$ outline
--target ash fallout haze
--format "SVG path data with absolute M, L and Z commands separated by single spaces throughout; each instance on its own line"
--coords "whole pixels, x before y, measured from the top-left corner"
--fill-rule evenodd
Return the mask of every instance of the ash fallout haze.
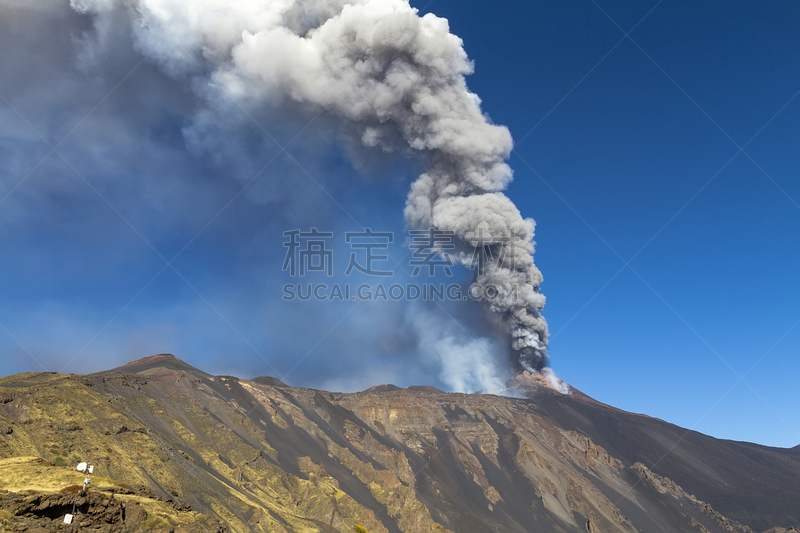
M 523 372 L 538 372 L 567 393 L 566 382 L 602 401 L 723 438 L 787 447 L 800 443 L 800 415 L 796 407 L 800 338 L 800 149 L 800 5 L 784 2 L 594 2 L 481 2 L 141 0 L 0 0 L 0 288 L 0 374 L 38 370 L 89 373 L 152 354 L 170 352 L 215 374 L 272 375 L 291 385 L 355 392 L 377 384 L 430 385 L 451 391 L 507 394 L 508 381 Z

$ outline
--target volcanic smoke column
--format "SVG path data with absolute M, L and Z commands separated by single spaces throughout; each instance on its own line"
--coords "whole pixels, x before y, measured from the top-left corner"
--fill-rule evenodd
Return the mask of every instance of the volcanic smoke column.
M 213 113 L 236 112 L 231 103 L 249 110 L 272 107 L 293 108 L 310 116 L 321 113 L 334 118 L 364 145 L 421 159 L 426 169 L 412 185 L 404 213 L 411 228 L 452 230 L 462 245 L 460 261 L 470 264 L 476 245 L 491 252 L 488 264 L 475 275 L 478 288 L 493 286 L 498 295 L 486 304 L 502 316 L 520 369 L 539 370 L 546 364 L 548 333 L 541 311 L 546 299 L 538 292 L 542 277 L 533 260 L 534 221 L 525 218 L 503 193 L 513 174 L 506 162 L 512 148 L 512 138 L 506 127 L 490 124 L 480 110 L 480 99 L 468 90 L 464 77 L 474 70 L 458 37 L 450 33 L 447 20 L 428 14 L 422 17 L 403 0 L 114 0 L 70 0 L 73 9 L 94 17 L 95 33 L 84 36 L 85 57 L 100 57 L 111 36 L 120 30 L 131 33 L 136 47 L 175 79 L 184 80 L 208 103 L 195 124 L 213 125 Z
M 511 337 L 511 347 L 518 370 L 539 371 L 547 364 L 547 347 L 548 337 L 547 324 L 541 313 L 546 298 L 538 292 L 543 277 L 533 261 L 535 222 L 530 219 L 523 219 L 513 202 L 500 192 L 478 192 L 455 196 L 432 194 L 427 190 L 429 172 L 422 175 L 412 186 L 406 209 L 406 216 L 412 225 L 430 226 L 440 229 L 453 231 L 463 245 L 465 250 L 459 256 L 464 264 L 475 268 L 474 293 L 482 297 L 491 310 L 501 314 L 505 326 Z

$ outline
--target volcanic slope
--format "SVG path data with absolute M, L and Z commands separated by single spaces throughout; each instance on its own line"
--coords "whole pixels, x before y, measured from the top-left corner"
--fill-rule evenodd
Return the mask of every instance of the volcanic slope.
M 109 371 L 84 376 L 46 373 L 22 374 L 0 378 L 0 458 L 37 456 L 68 469 L 80 460 L 94 462 L 97 475 L 151 491 L 154 496 L 189 503 L 194 511 L 215 517 L 235 531 L 306 532 L 579 532 L 761 532 L 771 528 L 800 528 L 800 456 L 796 451 L 714 439 L 646 416 L 627 413 L 599 403 L 577 391 L 565 396 L 532 380 L 523 391 L 528 399 L 446 393 L 430 388 L 377 387 L 361 393 L 345 394 L 288 387 L 275 378 L 242 379 L 207 374 L 169 355 L 157 355 Z
M 73 532 L 90 530 L 99 533 L 149 531 L 160 533 L 168 533 L 176 530 L 182 533 L 228 533 L 229 529 L 216 520 L 192 511 L 188 505 L 158 498 L 146 489 L 134 489 L 126 484 L 110 479 L 92 475 L 90 490 L 81 490 L 85 475 L 72 468 L 60 468 L 40 458 L 28 457 L 0 459 L 0 531 L 48 533 L 52 531 Z M 72 525 L 63 525 L 66 514 L 73 514 Z

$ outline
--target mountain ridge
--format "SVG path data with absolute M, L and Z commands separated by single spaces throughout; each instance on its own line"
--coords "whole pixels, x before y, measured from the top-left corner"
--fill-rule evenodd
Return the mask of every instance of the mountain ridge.
M 145 373 L 149 370 L 160 369 L 176 371 L 183 371 L 195 374 L 201 374 L 205 377 L 211 377 L 211 375 L 185 362 L 172 354 L 164 353 L 141 358 L 127 363 L 118 367 L 96 373 L 96 374 L 113 373 Z
M 37 455 L 52 462 L 63 456 L 63 441 L 69 444 L 68 459 L 92 459 L 100 472 L 168 499 L 174 492 L 198 511 L 212 515 L 236 531 L 338 531 L 437 532 L 530 531 L 533 524 L 542 531 L 663 531 L 758 532 L 775 527 L 800 527 L 795 503 L 800 500 L 800 447 L 786 449 L 715 439 L 645 415 L 628 413 L 601 403 L 578 391 L 566 396 L 539 384 L 530 384 L 522 398 L 446 393 L 433 388 L 380 386 L 357 393 L 339 393 L 289 387 L 275 378 L 261 377 L 250 380 L 208 374 L 170 355 L 160 354 L 92 375 L 30 374 L 0 378 L 0 423 L 13 431 L 0 438 L 0 457 Z

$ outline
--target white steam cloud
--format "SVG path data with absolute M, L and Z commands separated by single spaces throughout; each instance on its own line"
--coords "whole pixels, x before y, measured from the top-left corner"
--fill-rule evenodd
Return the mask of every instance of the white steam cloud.
M 465 393 L 478 392 L 489 394 L 508 394 L 508 388 L 501 369 L 494 355 L 502 350 L 497 341 L 484 337 L 465 339 L 453 321 L 443 319 L 423 309 L 413 310 L 412 322 L 419 336 L 419 348 L 424 356 L 429 360 L 437 361 L 441 366 L 440 378 L 452 391 Z
M 540 371 L 547 362 L 548 327 L 541 313 L 546 298 L 538 292 L 542 277 L 533 262 L 535 222 L 522 217 L 518 209 L 502 192 L 513 176 L 506 162 L 512 148 L 512 138 L 506 127 L 491 124 L 481 111 L 479 98 L 468 90 L 464 77 L 473 71 L 460 39 L 449 32 L 448 22 L 429 13 L 421 17 L 405 0 L 205 0 L 198 8 L 196 0 L 70 0 L 74 10 L 94 16 L 95 33 L 86 39 L 87 48 L 101 48 L 120 22 L 125 22 L 138 50 L 152 59 L 169 75 L 190 80 L 194 91 L 207 100 L 209 109 L 219 109 L 232 99 L 243 106 L 296 106 L 309 113 L 334 117 L 366 146 L 421 158 L 426 169 L 412 185 L 404 212 L 410 227 L 453 231 L 461 244 L 459 260 L 471 264 L 476 250 L 487 258 L 483 268 L 476 273 L 475 285 L 485 294 L 491 294 L 489 309 L 500 314 L 511 339 L 511 348 L 519 370 Z M 461 351 L 464 364 L 481 364 L 480 348 L 460 346 L 451 339 Z M 451 384 L 457 389 L 475 386 L 469 376 Z M 446 366 L 451 357 L 441 356 Z

